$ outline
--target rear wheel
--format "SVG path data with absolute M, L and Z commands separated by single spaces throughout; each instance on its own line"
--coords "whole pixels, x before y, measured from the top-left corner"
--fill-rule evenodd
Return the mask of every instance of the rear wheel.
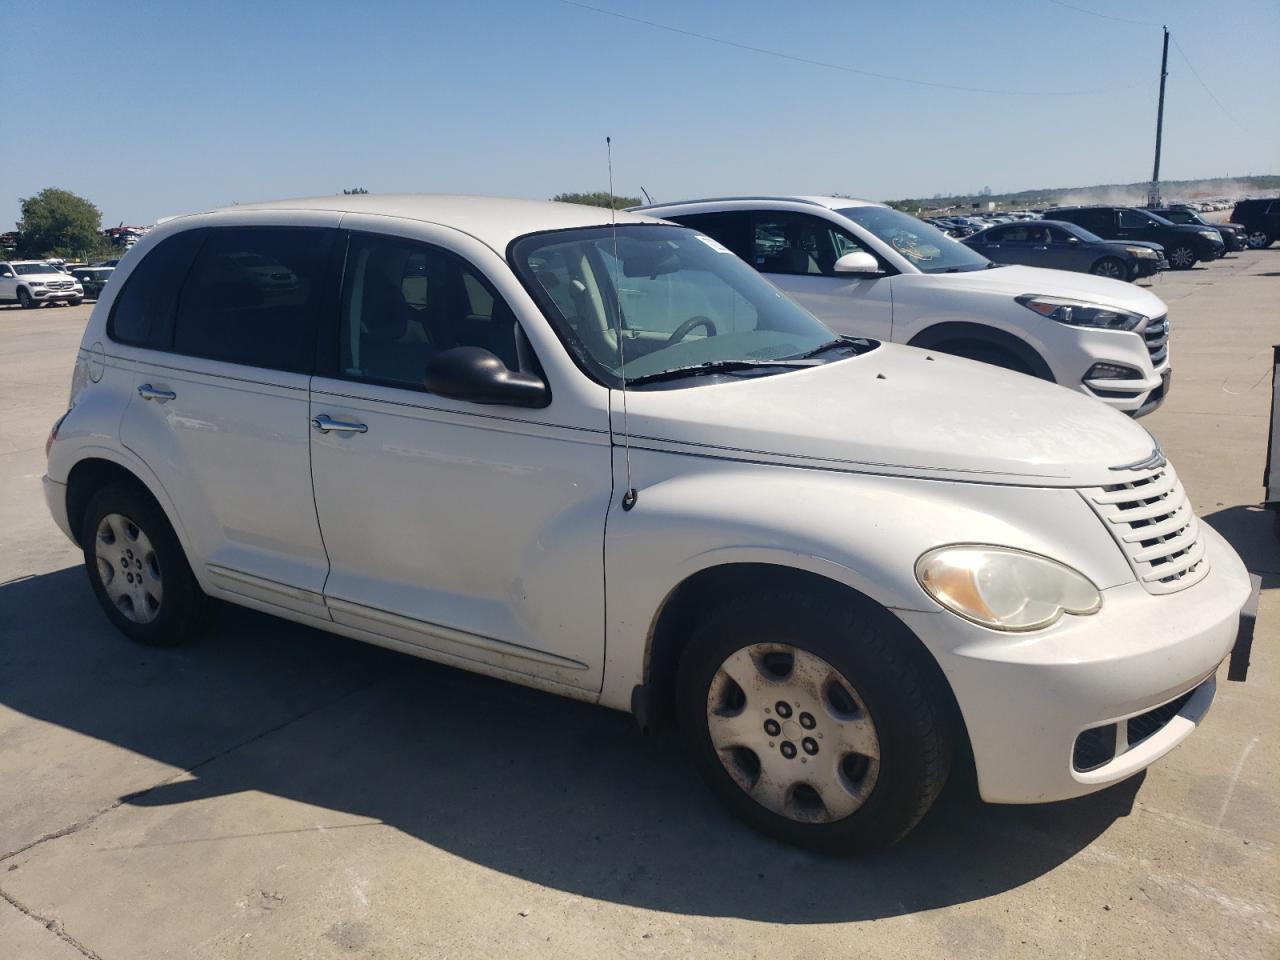
M 174 532 L 155 501 L 131 484 L 114 484 L 93 495 L 83 517 L 80 536 L 87 572 L 95 595 L 112 623 L 122 632 L 140 643 L 161 646 L 177 645 L 194 637 L 207 618 L 203 616 L 210 601 L 197 584 Z
M 1253 249 L 1263 249 L 1269 247 L 1273 241 L 1273 237 L 1264 229 L 1258 228 L 1249 231 L 1247 238 L 1248 246 Z
M 1129 280 L 1129 268 L 1125 262 L 1115 257 L 1104 257 L 1092 266 L 1091 272 L 1095 275 L 1125 281 Z
M 682 728 L 691 742 L 695 762 L 709 787 L 735 814 L 757 830 L 787 842 L 826 852 L 857 853 L 888 846 L 909 832 L 930 808 L 946 781 L 953 753 L 952 731 L 942 696 L 906 629 L 888 613 L 870 605 L 837 603 L 791 590 L 738 597 L 709 614 L 695 630 L 680 664 L 677 693 Z
M 1194 248 L 1188 245 L 1180 245 L 1173 248 L 1168 255 L 1169 262 L 1171 267 L 1178 270 L 1189 269 L 1195 266 L 1199 259 Z

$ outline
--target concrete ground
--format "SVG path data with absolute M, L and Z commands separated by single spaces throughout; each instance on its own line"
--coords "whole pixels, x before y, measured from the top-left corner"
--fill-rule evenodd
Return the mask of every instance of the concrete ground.
M 1231 540 L 1265 584 L 1249 682 L 1225 683 L 1202 729 L 1142 777 L 1080 801 L 1026 808 L 984 806 L 953 789 L 915 834 L 889 852 L 862 860 L 823 859 L 756 837 L 718 809 L 672 742 L 642 739 L 625 716 L 454 671 L 247 612 L 227 608 L 203 643 L 176 651 L 143 650 L 114 633 L 94 604 L 77 553 L 48 520 L 40 491 L 45 433 L 64 408 L 72 357 L 90 306 L 25 312 L 0 307 L 0 815 L 0 958 L 105 958 L 630 956 L 837 957 L 1275 957 L 1280 955 L 1280 819 L 1277 815 L 1280 555 L 1259 502 L 1270 393 L 1270 345 L 1280 340 L 1280 247 L 1154 280 L 1172 310 L 1175 383 L 1169 403 L 1145 422 L 1172 457 L 1201 515 Z

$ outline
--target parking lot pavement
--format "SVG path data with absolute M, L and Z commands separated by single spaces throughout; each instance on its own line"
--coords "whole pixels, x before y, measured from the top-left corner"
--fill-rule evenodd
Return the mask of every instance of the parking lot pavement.
M 0 818 L 0 957 L 101 958 L 617 956 L 964 957 L 1038 956 L 1275 958 L 1280 952 L 1280 831 L 1276 797 L 1280 554 L 1259 501 L 1270 396 L 1270 344 L 1280 340 L 1280 248 L 1157 277 L 1151 287 L 1171 305 L 1175 375 L 1168 404 L 1143 422 L 1165 445 L 1200 513 L 1233 542 L 1265 586 L 1248 683 L 1224 683 L 1203 728 L 1145 775 L 1090 798 L 1039 807 L 986 807 L 954 789 L 912 837 L 883 855 L 849 861 L 816 857 L 759 838 L 721 813 L 671 742 L 641 738 L 626 716 L 453 671 L 244 611 L 225 610 L 204 642 L 178 651 L 143 650 L 115 634 L 95 607 L 76 553 L 46 516 L 39 483 L 47 428 L 64 409 L 73 353 L 90 306 L 28 312 L 0 307 Z

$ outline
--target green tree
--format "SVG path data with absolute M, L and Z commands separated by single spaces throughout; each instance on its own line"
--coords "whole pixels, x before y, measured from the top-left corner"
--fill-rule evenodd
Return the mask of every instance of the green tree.
M 360 187 L 355 187 L 355 188 L 343 190 L 343 195 L 362 195 L 370 193 L 367 189 Z
M 46 188 L 34 197 L 20 199 L 22 217 L 17 225 L 20 236 L 20 256 L 33 258 L 58 257 L 70 259 L 89 257 L 101 252 L 108 244 L 101 232 L 101 214 L 97 207 L 89 201 L 68 191 L 56 188 Z
M 550 198 L 554 201 L 596 206 L 610 208 L 610 198 L 607 191 L 597 191 L 588 193 L 560 193 Z M 614 210 L 641 205 L 641 199 L 637 197 L 614 196 L 613 201 Z

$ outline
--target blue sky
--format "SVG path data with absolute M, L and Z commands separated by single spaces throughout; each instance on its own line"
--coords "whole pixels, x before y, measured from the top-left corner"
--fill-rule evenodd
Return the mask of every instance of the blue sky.
M 1142 180 L 1151 172 L 1160 28 L 1082 14 L 1050 0 L 808 0 L 792 3 L 588 0 L 599 7 L 790 55 L 936 83 L 1022 92 L 1017 95 L 970 92 L 897 82 L 786 60 L 606 16 L 559 0 L 337 3 L 7 2 L 0 48 L 7 123 L 0 137 L 0 230 L 18 218 L 18 199 L 50 185 L 70 189 L 98 203 L 106 223 L 151 223 L 157 216 L 258 199 L 328 193 L 357 185 L 378 191 L 472 192 L 535 197 L 606 186 L 604 136 L 613 136 L 616 189 L 635 196 L 642 184 L 657 199 L 750 192 L 838 192 L 873 198 Z M 1208 4 L 1200 0 L 1070 0 L 1071 5 L 1129 20 L 1166 22 L 1205 82 L 1235 119 L 1224 114 L 1172 48 L 1162 175 L 1176 178 L 1280 172 L 1279 4 L 1269 0 Z

